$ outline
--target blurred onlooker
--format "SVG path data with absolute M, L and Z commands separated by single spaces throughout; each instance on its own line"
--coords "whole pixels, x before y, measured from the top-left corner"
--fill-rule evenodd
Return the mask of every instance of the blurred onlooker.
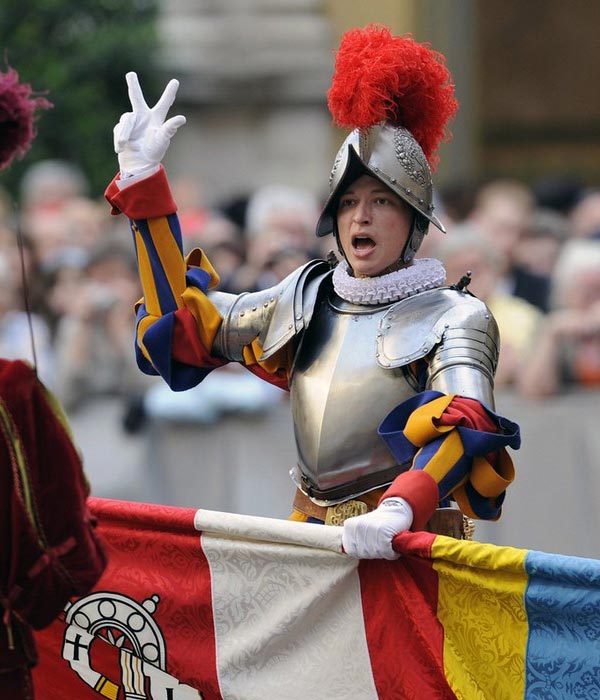
M 80 290 L 84 283 L 84 270 L 89 258 L 89 253 L 79 247 L 66 247 L 58 252 L 45 270 L 46 286 L 46 301 L 48 309 L 51 328 L 54 337 L 57 325 L 62 317 L 70 312 L 74 300 L 78 297 Z
M 439 191 L 440 205 L 444 222 L 447 227 L 459 224 L 465 221 L 470 215 L 475 205 L 477 191 L 477 187 L 472 182 L 464 181 L 457 181 L 442 187 Z
M 569 214 L 570 228 L 570 235 L 574 238 L 591 238 L 600 239 L 600 190 L 595 189 L 584 192 Z
M 521 392 L 530 397 L 542 397 L 559 393 L 565 386 L 574 385 L 600 387 L 600 240 L 578 240 L 567 243 L 563 249 L 556 266 L 552 282 L 552 310 L 544 320 L 540 335 L 528 361 L 527 371 L 523 373 L 520 383 Z
M 203 201 L 201 188 L 196 177 L 189 176 L 181 176 L 174 180 L 172 187 L 173 196 L 177 202 L 178 214 L 183 238 L 197 238 L 201 237 L 211 213 L 204 205 Z
M 551 210 L 565 216 L 570 212 L 580 196 L 582 185 L 578 179 L 568 175 L 560 174 L 555 174 L 543 178 L 534 183 L 533 190 L 536 201 L 538 207 L 545 210 Z
M 109 244 L 93 252 L 80 278 L 76 277 L 73 286 L 78 291 L 69 298 L 63 294 L 59 300 L 64 312 L 57 329 L 55 341 L 58 367 L 56 392 L 68 410 L 74 410 L 87 399 L 105 396 L 126 396 L 138 394 L 149 382 L 139 371 L 131 350 L 133 342 L 131 326 L 133 304 L 141 296 L 133 259 L 122 247 Z
M 496 180 L 482 187 L 478 193 L 474 208 L 469 218 L 486 238 L 491 246 L 500 253 L 506 263 L 501 278 L 501 283 L 507 293 L 524 299 L 542 310 L 546 310 L 549 288 L 548 281 L 522 267 L 516 257 L 517 251 L 524 232 L 530 221 L 534 208 L 534 199 L 531 190 L 521 182 L 509 180 Z
M 276 284 L 300 265 L 305 263 L 315 256 L 309 247 L 300 245 L 298 238 L 284 230 L 272 229 L 266 229 L 262 232 L 256 234 L 247 241 L 246 252 L 246 264 L 238 270 L 233 280 L 233 289 L 238 292 L 265 289 Z
M 231 282 L 232 291 L 254 291 L 274 285 L 293 270 L 292 265 L 302 264 L 319 255 L 317 251 L 318 244 L 315 235 L 315 226 L 319 211 L 317 198 L 307 190 L 283 185 L 270 185 L 258 189 L 250 197 L 246 213 L 246 262 L 238 270 Z
M 222 215 L 212 213 L 206 216 L 202 226 L 194 236 L 186 236 L 183 241 L 185 255 L 195 248 L 201 248 L 213 265 L 219 272 L 220 283 L 218 287 L 220 291 L 231 292 L 237 292 L 236 277 L 245 261 L 245 248 L 241 233 L 236 225 Z
M 438 254 L 446 269 L 448 283 L 455 284 L 469 271 L 473 274 L 468 290 L 486 303 L 497 321 L 500 333 L 500 350 L 498 367 L 495 379 L 496 388 L 509 385 L 515 382 L 531 349 L 543 315 L 538 309 L 524 300 L 509 294 L 498 285 L 505 265 L 501 252 L 492 248 L 478 230 L 469 225 L 454 228 L 451 236 L 447 237 L 439 247 Z
M 246 215 L 246 236 L 248 240 L 268 230 L 280 231 L 291 237 L 295 246 L 302 249 L 309 249 L 315 246 L 315 228 L 319 213 L 319 203 L 317 198 L 307 190 L 283 185 L 269 185 L 258 189 L 252 194 L 249 200 Z
M 524 229 L 515 253 L 515 258 L 518 266 L 532 273 L 550 279 L 562 247 L 568 236 L 568 223 L 565 217 L 549 209 L 536 209 Z
M 39 161 L 28 168 L 21 182 L 21 206 L 24 213 L 39 210 L 51 211 L 61 206 L 65 201 L 86 195 L 88 184 L 85 177 L 79 167 L 72 163 L 60 160 L 44 160 Z
M 105 214 L 104 203 L 93 200 L 86 197 L 76 197 L 64 202 L 61 208 L 61 213 L 64 223 L 68 245 L 79 247 L 85 250 L 89 251 L 102 244 L 103 239 L 106 235 L 110 223 Z
M 15 283 L 21 270 L 11 266 L 6 256 L 0 253 L 0 357 L 10 360 L 22 359 L 34 364 L 34 353 L 32 342 L 35 342 L 35 356 L 37 360 L 37 368 L 40 379 L 51 388 L 54 386 L 55 372 L 55 364 L 49 329 L 44 320 L 37 315 L 32 313 L 29 319 L 27 313 L 19 308 L 19 286 Z
M 6 220 L 11 223 L 0 223 L 0 254 L 5 258 L 12 275 L 12 283 L 14 291 L 14 309 L 25 310 L 26 306 L 24 283 L 22 269 L 24 268 L 27 291 L 27 299 L 30 310 L 46 322 L 51 324 L 51 316 L 46 299 L 47 287 L 47 279 L 41 267 L 37 251 L 33 241 L 28 235 L 15 229 L 12 221 Z
M 68 162 L 53 160 L 37 162 L 28 169 L 22 182 L 21 189 L 22 208 L 21 221 L 22 228 L 31 239 L 42 268 L 54 268 L 54 256 L 60 257 L 63 249 L 73 246 L 81 247 L 88 250 L 96 246 L 109 226 L 103 207 L 86 196 L 87 183 L 79 168 Z

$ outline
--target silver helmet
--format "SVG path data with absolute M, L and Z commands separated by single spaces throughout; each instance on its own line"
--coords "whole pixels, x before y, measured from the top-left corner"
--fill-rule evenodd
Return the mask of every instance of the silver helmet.
M 386 122 L 367 128 L 353 130 L 345 140 L 338 152 L 331 172 L 329 184 L 330 193 L 317 224 L 316 235 L 320 237 L 333 233 L 337 236 L 337 211 L 339 199 L 344 192 L 358 177 L 367 174 L 377 179 L 388 187 L 409 205 L 415 212 L 411 233 L 402 255 L 403 262 L 409 262 L 417 251 L 431 222 L 444 233 L 445 228 L 433 212 L 433 190 L 430 166 L 421 147 L 409 131 L 403 127 L 397 127 Z

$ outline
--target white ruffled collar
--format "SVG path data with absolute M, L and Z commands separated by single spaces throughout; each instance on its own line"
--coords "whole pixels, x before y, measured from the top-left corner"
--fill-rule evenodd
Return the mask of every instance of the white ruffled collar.
M 349 302 L 360 305 L 373 305 L 398 301 L 423 291 L 441 286 L 445 282 L 446 272 L 441 262 L 434 258 L 421 258 L 414 260 L 410 266 L 390 273 L 375 277 L 357 278 L 350 275 L 347 263 L 343 261 L 336 266 L 333 273 L 333 284 L 335 292 L 343 299 Z

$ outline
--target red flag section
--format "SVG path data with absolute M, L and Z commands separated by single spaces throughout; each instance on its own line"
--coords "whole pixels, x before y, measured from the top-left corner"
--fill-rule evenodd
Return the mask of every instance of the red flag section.
M 168 700 L 199 697 L 198 687 L 206 700 L 220 698 L 216 670 L 209 570 L 199 544 L 199 533 L 192 527 L 195 510 L 91 499 L 92 508 L 99 521 L 99 530 L 106 543 L 109 562 L 107 569 L 92 593 L 72 603 L 60 620 L 36 636 L 41 661 L 34 673 L 35 696 L 45 700 L 86 699 L 159 698 Z

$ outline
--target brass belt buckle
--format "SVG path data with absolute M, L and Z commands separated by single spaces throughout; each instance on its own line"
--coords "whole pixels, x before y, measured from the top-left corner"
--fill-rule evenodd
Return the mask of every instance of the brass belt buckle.
M 473 540 L 475 532 L 475 524 L 474 520 L 464 515 L 463 516 L 463 540 Z
M 361 501 L 354 500 L 350 500 L 345 502 L 334 505 L 327 508 L 326 516 L 324 521 L 326 525 L 342 525 L 349 518 L 364 514 L 368 512 L 367 504 Z

